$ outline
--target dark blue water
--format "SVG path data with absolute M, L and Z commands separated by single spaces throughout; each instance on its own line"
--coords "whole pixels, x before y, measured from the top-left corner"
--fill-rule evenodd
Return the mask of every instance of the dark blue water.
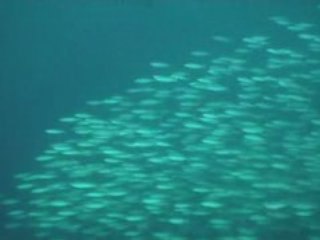
M 34 159 L 49 143 L 44 130 L 55 126 L 60 117 L 80 112 L 87 100 L 104 98 L 113 95 L 120 95 L 132 86 L 134 78 L 150 74 L 150 68 L 146 67 L 150 61 L 158 59 L 178 64 L 184 62 L 190 50 L 201 48 L 206 49 L 211 47 L 211 35 L 225 35 L 237 38 L 249 35 L 270 35 L 283 42 L 292 41 L 266 20 L 269 16 L 278 15 L 286 16 L 297 21 L 307 21 L 320 24 L 320 14 L 315 7 L 320 1 L 288 1 L 256 1 L 252 0 L 238 1 L 227 0 L 211 1 L 207 0 L 153 1 L 142 0 L 128 1 L 105 0 L 77 1 L 35 1 L 12 0 L 0 2 L 0 111 L 0 156 L 1 160 L 0 171 L 0 191 L 2 195 L 15 195 L 15 181 L 13 177 L 17 173 L 30 171 L 38 167 Z M 6 223 L 6 217 L 1 210 L 0 239 L 33 239 L 31 232 L 24 230 L 10 234 L 1 227 Z M 228 53 L 229 47 L 215 49 L 217 56 Z M 296 239 L 305 239 L 302 232 Z

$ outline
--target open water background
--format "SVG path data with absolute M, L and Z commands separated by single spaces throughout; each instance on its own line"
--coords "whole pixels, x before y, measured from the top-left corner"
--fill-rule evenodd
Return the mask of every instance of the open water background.
M 284 43 L 294 41 L 289 34 L 284 34 L 266 19 L 271 16 L 278 15 L 285 16 L 298 22 L 305 21 L 320 24 L 320 14 L 316 7 L 320 1 L 310 0 L 287 0 L 273 1 L 263 0 L 259 1 L 251 0 L 236 1 L 228 0 L 170 0 L 154 1 L 141 0 L 127 1 L 105 0 L 52 1 L 44 0 L 9 0 L 0 3 L 0 174 L 0 194 L 7 196 L 14 195 L 16 182 L 13 177 L 17 173 L 30 171 L 38 168 L 34 158 L 50 144 L 43 130 L 56 126 L 58 118 L 81 111 L 86 101 L 92 99 L 100 99 L 114 95 L 120 95 L 132 86 L 135 78 L 152 74 L 152 69 L 147 65 L 150 61 L 159 59 L 175 64 L 183 63 L 191 50 L 212 48 L 211 36 L 218 35 L 239 38 L 249 35 L 261 35 L 273 37 Z M 3 227 L 7 220 L 3 211 L 0 211 L 0 239 L 33 239 L 32 233 L 26 230 L 9 234 Z M 228 52 L 231 48 L 215 49 L 217 56 Z M 296 240 L 305 238 L 299 236 Z

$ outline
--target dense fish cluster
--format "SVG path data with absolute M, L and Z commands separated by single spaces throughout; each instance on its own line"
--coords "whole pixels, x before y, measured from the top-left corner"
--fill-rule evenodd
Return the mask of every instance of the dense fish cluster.
M 284 235 L 296 239 L 320 240 L 320 106 L 319 102 L 320 78 L 320 41 L 319 26 L 309 23 L 295 23 L 284 17 L 276 16 L 269 19 L 289 37 L 280 42 L 267 35 L 244 37 L 228 55 L 218 56 L 207 50 L 193 50 L 183 66 L 173 66 L 167 62 L 155 61 L 149 64 L 154 70 L 153 76 L 136 79 L 134 87 L 121 96 L 114 96 L 106 99 L 87 101 L 88 110 L 60 119 L 61 128 L 46 130 L 55 142 L 36 159 L 41 166 L 39 172 L 17 174 L 20 196 L 16 199 L 6 199 L 1 202 L 10 209 L 7 213 L 12 221 L 6 225 L 9 229 L 31 228 L 39 239 L 67 240 L 72 239 L 144 240 L 244 240 L 283 239 Z M 216 48 L 223 45 L 232 45 L 236 40 L 224 36 L 215 36 L 211 39 Z

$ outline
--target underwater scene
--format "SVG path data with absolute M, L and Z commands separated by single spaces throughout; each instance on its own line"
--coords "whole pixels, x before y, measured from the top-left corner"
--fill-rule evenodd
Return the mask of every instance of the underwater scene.
M 113 1 L 109 0 L 77 1 L 32 1 L 14 0 L 3 5 L 0 12 L 4 37 L 0 42 L 2 51 L 0 88 L 5 115 L 1 121 L 1 174 L 3 178 L 0 191 L 0 240 L 27 239 L 64 240 L 320 240 L 320 1 L 266 1 L 153 0 Z

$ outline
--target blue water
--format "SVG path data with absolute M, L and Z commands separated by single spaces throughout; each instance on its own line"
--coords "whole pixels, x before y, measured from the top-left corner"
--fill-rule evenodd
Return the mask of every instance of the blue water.
M 320 2 L 314 0 L 276 1 L 264 0 L 260 1 L 248 0 L 241 1 L 223 0 L 214 1 L 206 0 L 158 0 L 149 1 L 145 0 L 123 1 L 110 0 L 50 1 L 36 1 L 13 0 L 0 2 L 0 114 L 0 177 L 0 194 L 5 195 L 14 195 L 16 182 L 13 177 L 17 173 L 30 171 L 37 168 L 34 158 L 44 150 L 50 142 L 44 133 L 45 129 L 54 127 L 60 117 L 80 112 L 87 100 L 100 99 L 113 95 L 120 95 L 132 86 L 134 78 L 151 75 L 151 69 L 147 66 L 150 61 L 159 59 L 175 64 L 183 63 L 192 49 L 213 49 L 210 37 L 214 35 L 225 35 L 232 38 L 241 38 L 248 35 L 269 35 L 283 43 L 296 41 L 265 19 L 274 15 L 281 15 L 297 21 L 306 21 L 320 25 L 320 12 L 315 8 Z M 30 230 L 24 230 L 9 233 L 1 227 L 7 222 L 4 212 L 0 210 L 0 239 L 12 240 L 19 239 L 34 239 Z M 217 56 L 225 55 L 237 46 L 233 45 L 214 50 Z M 305 240 L 304 233 L 297 235 L 296 240 Z M 286 236 L 275 236 L 279 239 L 286 239 Z

